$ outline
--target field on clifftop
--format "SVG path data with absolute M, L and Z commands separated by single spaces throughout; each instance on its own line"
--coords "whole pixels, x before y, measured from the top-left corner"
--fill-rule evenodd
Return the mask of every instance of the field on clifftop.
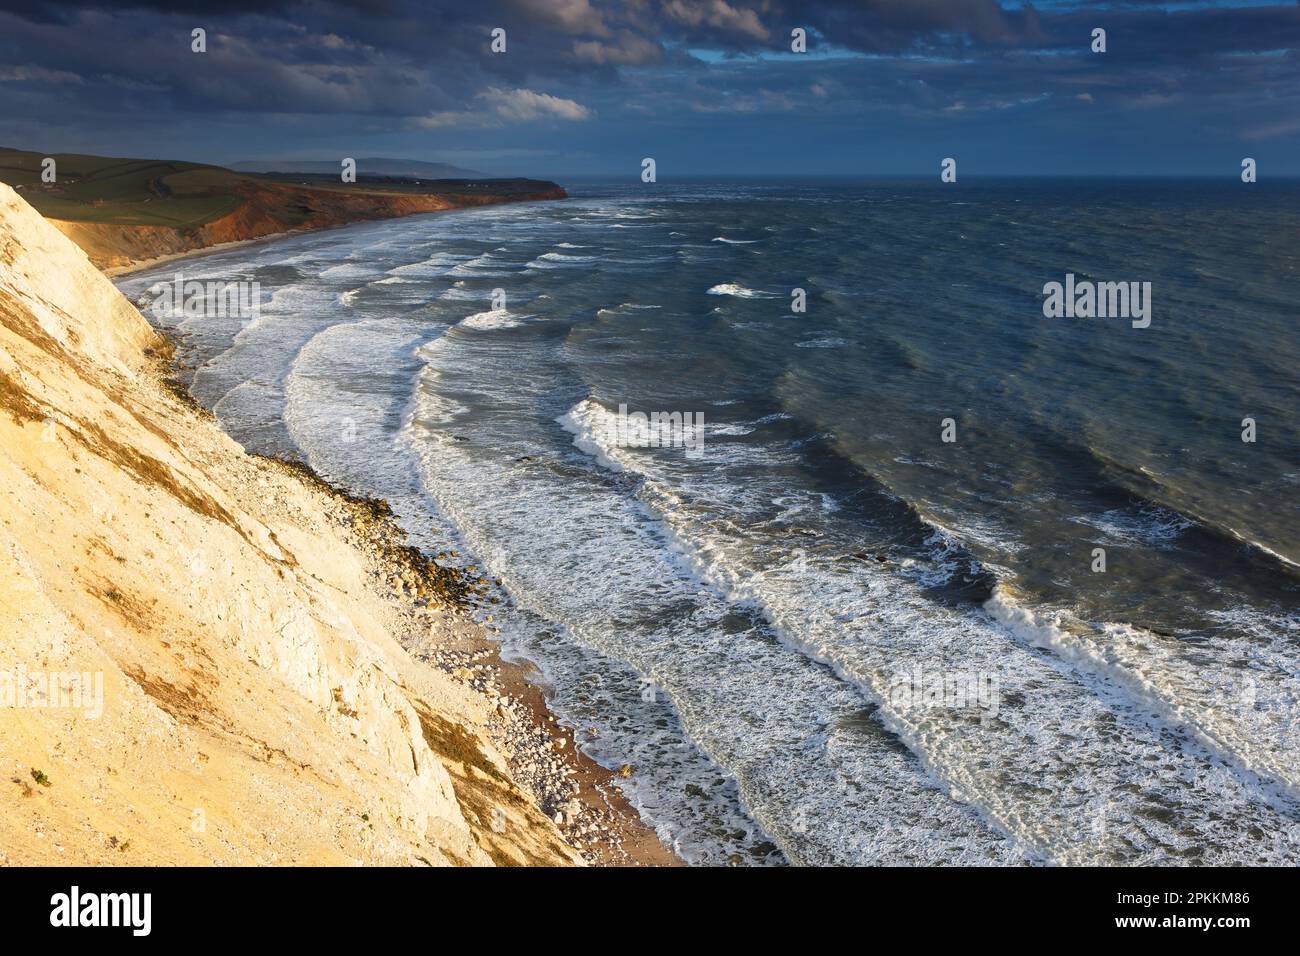
M 35 152 L 0 149 L 0 180 L 16 188 L 32 206 L 48 218 L 75 221 L 187 228 L 197 226 L 234 211 L 240 204 L 239 188 L 253 177 L 216 167 L 178 161 L 109 158 L 77 154 L 51 154 L 57 175 L 56 183 L 42 183 L 42 163 L 47 155 Z

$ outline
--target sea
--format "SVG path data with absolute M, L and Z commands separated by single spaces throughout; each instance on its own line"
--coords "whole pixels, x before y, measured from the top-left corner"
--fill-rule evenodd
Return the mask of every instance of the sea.
M 535 662 L 556 713 L 596 761 L 633 770 L 617 782 L 651 828 L 688 863 L 708 865 L 1297 864 L 1300 849 L 1300 182 L 1014 179 L 939 183 L 908 180 L 572 181 L 563 200 L 445 212 L 297 235 L 161 265 L 117 282 L 178 343 L 184 383 L 248 451 L 300 459 L 336 485 L 388 500 L 417 545 L 501 580 L 475 614 L 497 633 L 507 655 Z M 256 310 L 192 315 L 158 291 L 176 278 L 257 285 Z M 1045 309 L 1049 285 L 1098 286 L 1111 308 Z

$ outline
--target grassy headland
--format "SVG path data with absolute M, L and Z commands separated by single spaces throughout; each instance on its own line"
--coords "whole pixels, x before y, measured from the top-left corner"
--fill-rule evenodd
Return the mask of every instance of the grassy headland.
M 76 154 L 49 154 L 55 162 L 56 182 L 42 182 L 42 164 L 48 154 L 0 148 L 0 181 L 12 185 L 27 202 L 85 249 L 97 266 L 117 272 L 150 260 L 188 253 L 220 244 L 251 240 L 293 230 L 325 228 L 350 222 L 504 202 L 563 198 L 566 192 L 554 183 L 529 179 L 433 180 L 387 176 L 367 176 L 362 168 L 355 183 L 342 183 L 339 177 L 312 173 L 250 173 L 183 161 L 113 158 Z

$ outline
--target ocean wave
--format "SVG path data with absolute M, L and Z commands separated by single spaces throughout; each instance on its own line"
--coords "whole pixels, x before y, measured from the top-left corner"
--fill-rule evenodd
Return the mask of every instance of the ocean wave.
M 1088 468 L 1091 492 L 1127 503 L 1119 512 L 1129 514 L 1128 521 L 1110 522 L 1111 528 L 1119 534 L 1158 547 L 1178 545 L 1221 560 L 1239 560 L 1243 552 L 1255 568 L 1285 588 L 1291 588 L 1300 568 L 1300 562 L 1259 541 L 1258 536 L 1239 532 L 1224 517 L 1217 517 L 1193 501 L 1180 489 L 1178 481 L 1167 477 L 1146 464 L 1129 464 L 1092 443 L 1061 432 L 1055 425 L 1041 418 L 1044 435 L 1041 441 L 1050 441 L 1073 468 Z M 1081 523 L 1096 526 L 1107 522 L 1103 515 L 1103 521 L 1073 519 Z
M 1247 546 L 1275 560 L 1288 569 L 1300 569 L 1300 563 L 1276 551 L 1260 542 L 1241 533 L 1231 527 L 1225 527 L 1226 531 L 1233 537 Z
M 722 283 L 713 286 L 707 290 L 707 294 L 738 297 L 752 299 L 763 299 L 780 298 L 779 294 L 750 289 L 737 283 Z
M 1143 505 L 1132 508 L 1113 509 L 1098 515 L 1084 515 L 1073 517 L 1071 521 L 1097 529 L 1113 540 L 1157 547 L 1167 545 L 1176 539 L 1186 530 L 1194 526 L 1193 522 L 1184 516 L 1165 508 L 1152 505 Z
M 598 260 L 600 256 L 592 256 L 570 255 L 553 252 L 548 252 L 527 263 L 526 268 L 535 269 L 562 268 L 567 264 L 578 264 Z
M 467 288 L 463 280 L 458 280 L 440 294 L 437 298 L 445 300 L 470 301 L 481 301 L 490 298 L 490 293 L 484 290 Z
M 719 242 L 729 244 L 753 244 L 762 240 L 740 240 L 719 236 L 711 239 L 712 242 Z
M 596 315 L 613 315 L 628 311 L 658 310 L 663 306 L 646 304 L 626 303 L 622 303 L 615 307 L 598 309 Z
M 1300 727 L 1300 678 L 1282 656 L 1238 640 L 1219 640 L 1216 654 L 1202 643 L 1195 654 L 1186 653 L 1182 641 L 1124 622 L 1102 622 L 1094 626 L 1063 609 L 1036 611 L 1023 604 L 1011 585 L 1001 582 L 984 607 L 993 619 L 1028 644 L 1052 651 L 1081 672 L 1099 674 L 1125 690 L 1136 702 L 1157 712 L 1167 722 L 1184 727 L 1205 747 L 1237 769 L 1249 783 L 1300 802 L 1300 757 L 1292 744 Z M 1257 706 L 1265 699 L 1272 707 Z
M 474 313 L 464 318 L 457 325 L 461 327 L 484 330 L 518 327 L 523 324 L 522 318 L 504 309 Z
M 321 278 L 337 279 L 360 278 L 372 275 L 375 271 L 373 267 L 362 263 L 345 262 L 323 269 L 319 274 Z
M 574 436 L 573 444 L 594 458 L 602 466 L 612 471 L 621 472 L 625 470 L 626 454 L 609 438 L 616 433 L 618 416 L 593 399 L 589 398 L 578 403 L 555 421 Z
M 446 271 L 446 275 L 455 276 L 478 277 L 495 277 L 506 276 L 511 273 L 499 271 L 498 263 L 501 261 L 490 253 L 484 253 L 455 265 Z
M 692 505 L 690 489 L 664 471 L 662 462 L 629 456 L 606 440 L 606 412 L 588 401 L 572 410 L 566 423 L 576 443 L 606 467 L 640 476 L 636 494 L 665 525 L 669 548 L 685 568 L 733 602 L 759 610 L 785 644 L 824 664 L 877 705 L 873 714 L 915 754 L 953 800 L 977 811 L 981 819 L 1031 858 L 1061 863 L 1169 860 L 1181 841 L 1175 833 L 1162 834 L 1156 842 L 1137 822 L 1158 806 L 1174 814 L 1218 859 L 1241 852 L 1235 834 L 1240 825 L 1276 827 L 1274 811 L 1255 802 L 1255 785 L 1246 773 L 1247 786 L 1226 782 L 1196 749 L 1186 754 L 1167 748 L 1164 724 L 1152 725 L 1123 682 L 1096 670 L 1039 656 L 1031 649 L 1061 641 L 1060 632 L 1005 605 L 1005 591 L 985 611 L 936 605 L 891 561 L 846 561 L 824 551 L 820 536 L 799 535 L 785 560 L 769 540 L 758 540 L 746 525 Z M 929 708 L 915 695 L 896 695 L 892 675 L 928 668 L 984 675 L 994 686 L 993 705 L 1002 709 L 993 715 Z M 1125 790 L 1136 773 L 1149 772 L 1154 760 L 1162 765 L 1158 794 Z M 1105 831 L 1090 825 L 1099 811 L 1093 802 L 1078 799 L 1080 780 L 1093 799 L 1113 805 Z M 1119 720 L 1124 732 L 1098 738 L 1098 730 Z M 721 500 L 722 488 L 694 488 L 709 501 Z M 778 494 L 769 500 L 785 500 L 784 515 L 800 504 Z M 1224 818 L 1237 821 L 1229 832 L 1222 827 Z
M 700 418 L 690 437 L 693 446 L 689 449 L 682 447 L 684 440 L 681 421 L 649 421 L 636 425 L 620 420 L 618 415 L 593 399 L 587 398 L 554 420 L 574 437 L 573 445 L 595 458 L 600 465 L 612 471 L 626 471 L 634 462 L 638 471 L 653 467 L 634 452 L 651 448 L 675 448 L 688 459 L 707 453 L 708 440 L 714 436 L 714 426 Z M 711 453 L 718 455 L 716 447 Z
M 789 624 L 775 608 L 808 608 L 808 600 L 834 599 L 834 594 L 819 594 L 826 585 L 836 586 L 835 578 L 814 578 L 799 552 L 796 556 L 794 578 L 787 580 L 786 567 L 776 569 L 771 577 L 759 578 L 734 574 L 728 558 L 733 546 L 726 540 L 708 535 L 682 522 L 686 504 L 681 493 L 655 477 L 659 471 L 653 462 L 630 456 L 609 440 L 611 414 L 591 398 L 577 405 L 558 420 L 574 437 L 574 445 L 591 455 L 600 466 L 618 473 L 629 471 L 650 481 L 642 488 L 665 540 L 664 557 L 688 579 L 700 582 L 693 587 L 701 595 L 718 588 L 733 606 L 757 608 L 771 621 Z M 892 794 L 891 819 L 922 820 L 959 838 L 976 859 L 994 860 L 1003 852 L 1014 860 L 1020 851 L 989 832 L 980 821 L 956 811 L 957 803 L 927 801 L 922 792 L 929 786 L 924 771 L 912 760 L 903 758 L 887 733 L 872 733 L 854 737 L 871 767 L 868 778 L 888 787 Z M 800 856 L 810 850 L 781 818 L 783 801 L 793 798 L 799 806 L 799 793 L 768 790 L 756 800 L 759 817 L 778 838 L 783 849 L 797 859 L 851 859 L 861 861 L 889 859 L 896 848 L 885 844 L 868 848 L 851 838 L 837 847 L 821 846 L 827 857 Z M 773 649 L 774 658 L 793 652 L 807 663 L 830 663 L 824 655 L 810 650 L 807 643 L 782 631 L 781 650 Z M 790 683 L 799 671 L 782 668 L 779 680 Z M 795 584 L 796 603 L 785 602 L 786 584 Z M 712 719 L 706 707 L 699 712 L 700 721 Z M 739 771 L 742 782 L 751 777 L 753 770 Z M 776 590 L 758 586 L 762 580 L 772 584 Z M 690 643 L 682 643 L 679 652 L 689 652 Z M 817 599 L 808 589 L 817 588 Z M 785 683 L 793 693 L 795 684 Z M 916 846 L 923 855 L 927 848 Z
M 475 258 L 469 255 L 444 252 L 437 252 L 425 260 L 393 267 L 386 273 L 390 275 L 413 276 L 417 278 L 424 277 L 435 277 L 443 275 L 463 263 L 469 264 Z

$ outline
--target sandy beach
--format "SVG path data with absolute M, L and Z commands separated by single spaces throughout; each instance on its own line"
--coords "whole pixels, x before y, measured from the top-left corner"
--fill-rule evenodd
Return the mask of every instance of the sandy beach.
M 127 264 L 104 268 L 102 273 L 111 278 L 129 274 L 169 262 L 183 260 L 192 260 L 230 249 L 270 242 L 293 234 L 299 230 L 290 230 L 255 238 L 218 243 L 198 250 L 177 252 L 133 261 Z

